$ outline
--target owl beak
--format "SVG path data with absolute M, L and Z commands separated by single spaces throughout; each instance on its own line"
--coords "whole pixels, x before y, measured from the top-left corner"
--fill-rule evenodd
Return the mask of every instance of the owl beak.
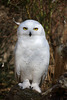
M 30 38 L 32 34 L 30 31 L 29 34 Z

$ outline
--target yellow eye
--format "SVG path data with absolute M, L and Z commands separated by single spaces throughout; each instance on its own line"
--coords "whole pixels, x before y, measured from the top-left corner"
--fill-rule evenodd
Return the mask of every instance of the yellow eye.
M 23 27 L 23 30 L 27 30 L 28 28 L 27 27 Z
M 37 28 L 33 28 L 33 30 L 37 31 L 39 29 Z

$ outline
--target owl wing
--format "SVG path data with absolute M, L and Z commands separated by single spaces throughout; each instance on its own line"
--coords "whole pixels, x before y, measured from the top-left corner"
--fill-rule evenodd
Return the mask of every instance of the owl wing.
M 15 77 L 18 82 L 21 82 L 21 75 L 20 68 L 20 64 L 19 59 L 16 52 L 17 51 L 18 43 L 16 43 L 14 51 L 15 59 Z
M 41 87 L 47 75 L 48 70 L 48 66 L 45 67 L 47 68 L 41 78 L 40 84 L 40 88 Z
M 21 74 L 19 77 L 15 71 L 15 78 L 20 84 L 21 80 Z

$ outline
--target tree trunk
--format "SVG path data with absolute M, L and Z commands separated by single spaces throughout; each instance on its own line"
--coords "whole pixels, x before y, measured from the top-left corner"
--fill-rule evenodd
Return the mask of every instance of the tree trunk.
M 59 77 L 61 75 L 66 71 L 67 71 L 67 22 L 66 24 L 67 20 L 67 6 L 66 8 L 67 3 L 66 0 L 65 0 L 61 2 L 58 0 L 54 7 L 53 11 L 52 9 L 51 23 L 51 39 L 53 47 L 54 52 L 55 64 L 55 70 L 54 77 L 54 81 L 56 81 Z M 51 6 L 53 7 L 53 3 Z

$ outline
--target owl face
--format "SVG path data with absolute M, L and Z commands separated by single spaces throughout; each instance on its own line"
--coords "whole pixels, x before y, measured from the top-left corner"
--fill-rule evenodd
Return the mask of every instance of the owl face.
M 45 35 L 44 29 L 43 29 L 42 25 L 38 22 L 34 20 L 27 20 L 23 22 L 19 25 L 19 27 L 17 31 L 18 36 L 22 37 L 20 36 L 25 36 L 28 37 L 26 36 L 30 37 L 42 35 Z

